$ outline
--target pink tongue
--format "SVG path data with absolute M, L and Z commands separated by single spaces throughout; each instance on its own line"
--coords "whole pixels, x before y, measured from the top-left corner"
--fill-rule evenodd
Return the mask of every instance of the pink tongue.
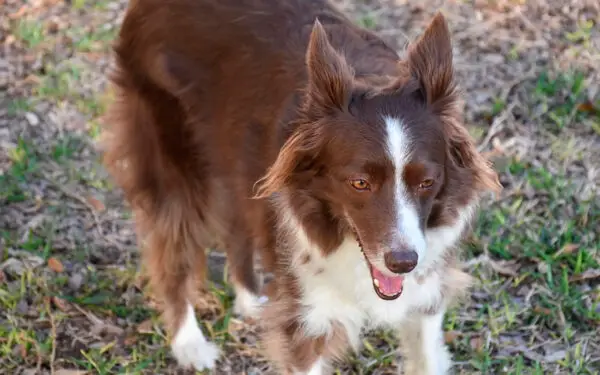
M 403 281 L 403 276 L 392 276 L 394 277 L 385 276 L 374 267 L 373 267 L 372 271 L 372 275 L 379 283 L 379 290 L 384 294 L 390 296 L 394 296 L 402 291 Z

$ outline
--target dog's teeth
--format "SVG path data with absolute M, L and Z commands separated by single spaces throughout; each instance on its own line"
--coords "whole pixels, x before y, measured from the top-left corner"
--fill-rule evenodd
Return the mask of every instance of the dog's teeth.
M 377 279 L 373 278 L 373 283 L 378 289 L 379 287 L 379 281 Z

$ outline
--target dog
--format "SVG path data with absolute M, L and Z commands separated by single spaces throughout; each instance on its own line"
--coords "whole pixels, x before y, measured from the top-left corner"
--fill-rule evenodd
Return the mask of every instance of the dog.
M 405 374 L 447 374 L 453 361 L 444 343 L 442 323 L 446 309 L 470 286 L 471 278 L 460 269 L 457 247 L 484 193 L 500 191 L 501 186 L 492 165 L 478 151 L 462 121 L 461 97 L 454 73 L 451 35 L 445 18 L 438 12 L 419 38 L 408 45 L 403 58 L 374 33 L 358 26 L 326 0 L 131 0 L 115 45 L 116 67 L 111 77 L 115 95 L 105 130 L 105 164 L 133 211 L 145 271 L 171 337 L 171 350 L 180 365 L 200 370 L 214 368 L 220 356 L 219 348 L 204 337 L 193 310 L 194 293 L 204 286 L 207 247 L 216 247 L 226 252 L 236 296 L 235 313 L 261 318 L 266 356 L 282 374 L 323 374 L 350 350 L 358 348 L 362 329 L 385 326 L 399 331 Z M 263 287 L 253 268 L 256 259 L 273 277 L 269 284 L 273 293 L 263 296 Z

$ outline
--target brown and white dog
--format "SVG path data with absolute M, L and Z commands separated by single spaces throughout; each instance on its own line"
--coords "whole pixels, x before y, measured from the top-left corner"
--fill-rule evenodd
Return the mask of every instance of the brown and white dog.
M 448 304 L 469 285 L 470 278 L 459 269 L 455 246 L 465 230 L 483 192 L 501 189 L 495 172 L 477 150 L 463 125 L 454 76 L 450 33 L 443 15 L 437 14 L 422 36 L 408 47 L 405 60 L 372 32 L 357 27 L 325 0 L 131 0 L 116 47 L 117 69 L 113 79 L 118 97 L 110 112 L 113 120 L 107 130 L 106 163 L 134 211 L 145 266 L 153 290 L 164 309 L 164 320 L 173 338 L 172 351 L 180 364 L 200 369 L 214 367 L 220 351 L 202 335 L 192 305 L 195 290 L 201 286 L 205 271 L 205 247 L 216 246 L 226 251 L 236 293 L 236 312 L 262 316 L 267 354 L 283 374 L 321 374 L 348 349 L 358 347 L 363 328 L 392 327 L 399 330 L 407 374 L 445 374 L 452 363 L 443 342 L 442 320 Z M 265 299 L 252 265 L 257 254 L 266 270 L 273 274 L 274 293 Z

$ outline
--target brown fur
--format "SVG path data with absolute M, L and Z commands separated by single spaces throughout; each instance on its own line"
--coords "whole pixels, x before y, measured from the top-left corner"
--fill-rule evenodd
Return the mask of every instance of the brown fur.
M 331 337 L 305 337 L 297 321 L 299 290 L 287 266 L 291 255 L 284 234 L 277 231 L 278 209 L 270 197 L 285 197 L 310 239 L 326 253 L 335 251 L 347 234 L 354 231 L 365 246 L 366 258 L 379 256 L 384 246 L 403 252 L 405 244 L 394 242 L 386 229 L 393 218 L 389 206 L 393 193 L 388 183 L 394 172 L 380 143 L 385 130 L 377 116 L 381 109 L 403 113 L 410 121 L 424 125 L 410 130 L 422 147 L 413 157 L 402 178 L 414 191 L 423 227 L 434 228 L 454 222 L 458 208 L 474 200 L 481 191 L 499 189 L 496 173 L 477 151 L 466 129 L 462 127 L 447 27 L 442 15 L 437 16 L 420 40 L 411 45 L 404 61 L 373 33 L 357 27 L 325 1 L 209 0 L 147 0 L 131 1 L 115 48 L 117 67 L 112 77 L 117 96 L 108 120 L 105 162 L 134 211 L 145 269 L 157 298 L 162 302 L 165 322 L 171 334 L 179 328 L 186 303 L 205 276 L 205 247 L 216 246 L 227 252 L 234 283 L 256 294 L 260 288 L 251 265 L 258 254 L 266 270 L 275 273 L 276 299 L 266 310 L 267 342 L 271 358 L 285 370 L 308 368 L 317 355 L 340 357 L 345 349 L 345 334 L 339 326 Z M 445 279 L 448 297 L 463 287 L 462 276 L 451 268 Z M 366 178 L 373 190 L 358 195 L 345 181 L 349 178 Z M 419 189 L 420 182 L 431 175 L 436 180 L 432 189 Z

